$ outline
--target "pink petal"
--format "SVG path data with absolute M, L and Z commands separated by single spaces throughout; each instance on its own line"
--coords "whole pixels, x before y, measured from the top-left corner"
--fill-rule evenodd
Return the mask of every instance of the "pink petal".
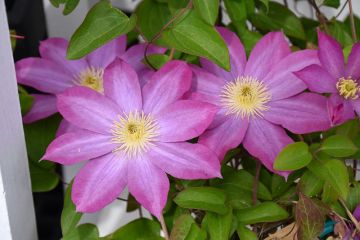
M 63 119 L 60 123 L 56 133 L 56 137 L 60 137 L 59 136 L 69 132 L 74 132 L 80 130 L 81 130 L 81 129 L 72 124 L 67 121 L 68 120 Z
M 277 156 L 284 147 L 293 142 L 293 141 L 286 133 L 284 129 L 271 123 L 266 120 L 259 118 L 255 118 L 250 121 L 248 130 L 244 139 L 243 142 L 245 149 L 252 155 L 260 160 L 265 167 L 269 170 L 285 177 L 286 179 L 290 172 L 278 171 L 273 170 L 273 164 Z
M 156 120 L 159 128 L 159 135 L 157 140 L 163 142 L 172 142 L 185 141 L 197 137 L 204 132 L 211 123 L 217 111 L 217 107 L 213 105 L 206 103 L 197 101 L 189 100 L 181 100 L 169 105 L 161 110 L 156 116 Z
M 356 79 L 360 79 L 360 43 L 357 43 L 353 45 L 352 50 L 348 58 L 348 62 L 346 68 L 346 77 L 348 77 L 350 76 Z
M 58 95 L 58 102 L 57 104 L 59 112 L 63 115 L 66 120 L 80 128 L 81 128 L 100 133 L 107 133 L 111 132 L 111 128 L 114 123 L 114 121 L 118 119 L 118 115 L 121 110 L 110 99 L 99 93 L 89 88 L 85 87 L 74 87 L 67 90 L 62 94 Z
M 269 121 L 273 123 L 281 125 L 285 128 L 292 132 L 297 134 L 301 134 L 313 132 L 318 131 L 322 131 L 326 130 L 330 128 L 330 123 L 326 107 L 327 105 L 327 99 L 320 95 L 313 93 L 303 93 L 296 96 L 289 98 L 271 102 L 268 104 L 269 110 L 264 113 L 264 118 Z
M 333 93 L 337 92 L 336 85 L 337 80 L 328 73 L 325 69 L 318 65 L 311 65 L 299 71 L 294 73 L 297 76 L 302 80 L 303 80 L 310 90 L 314 92 L 323 93 Z
M 182 143 L 157 143 L 148 154 L 150 159 L 151 159 L 155 165 L 164 171 L 177 178 L 186 179 L 205 179 L 217 177 L 221 177 L 219 160 L 211 150 L 200 144 L 192 144 L 184 142 Z
M 105 69 L 104 74 L 104 89 L 105 95 L 112 99 L 115 102 L 127 113 L 134 110 L 142 110 L 142 101 L 141 90 L 137 74 L 129 64 L 118 58 L 113 62 Z
M 328 99 L 327 105 L 328 113 L 330 121 L 333 126 L 338 125 L 348 120 L 355 118 L 354 110 L 354 108 L 356 112 L 356 100 L 352 102 L 344 100 L 342 97 L 337 94 L 332 94 Z
M 354 211 L 353 214 L 355 218 L 359 221 L 360 221 L 360 205 L 357 205 L 357 206 Z
M 145 68 L 137 72 L 138 73 L 139 81 L 141 88 L 150 80 L 152 76 L 155 72 L 155 71 Z
M 321 63 L 324 68 L 336 79 L 337 79 L 344 76 L 345 71 L 344 70 L 344 58 L 341 45 L 333 38 L 330 36 L 320 31 L 318 31 L 318 42 L 319 48 L 318 55 Z
M 121 55 L 121 59 L 122 59 L 131 65 L 136 71 L 137 72 L 147 67 L 142 61 L 144 58 L 145 49 L 147 44 L 143 43 L 145 44 L 137 44 L 129 48 L 125 53 Z M 150 45 L 147 51 L 147 55 L 158 54 L 162 54 L 166 52 L 166 49 L 155 45 Z
M 300 70 L 312 64 L 319 63 L 317 55 L 317 51 L 313 50 L 302 50 L 290 54 L 280 61 L 266 76 L 263 81 L 265 82 L 272 96 L 272 100 L 283 99 L 297 94 L 304 91 L 306 89 L 306 85 L 292 72 Z
M 233 117 L 229 117 L 229 119 L 220 125 L 212 129 L 205 131 L 205 133 L 201 135 L 198 142 L 208 147 L 216 153 L 221 161 L 222 161 L 227 151 L 236 147 L 241 143 L 244 137 L 248 127 L 248 119 L 242 119 Z
M 225 41 L 228 47 L 230 57 L 231 71 L 229 72 L 221 68 L 209 60 L 202 58 L 200 60 L 201 66 L 206 70 L 215 75 L 223 78 L 227 80 L 231 81 L 239 76 L 243 75 L 244 70 L 246 63 L 246 54 L 244 48 L 237 35 L 226 28 L 222 27 L 217 27 L 218 31 Z
M 116 148 L 116 145 L 112 143 L 111 138 L 112 140 L 112 135 L 105 135 L 92 132 L 85 130 L 78 130 L 75 132 L 66 133 L 58 137 L 53 141 L 50 144 L 47 149 L 45 154 L 42 159 L 50 160 L 65 165 L 69 165 L 74 164 L 81 161 L 88 160 L 104 155 L 111 152 L 112 150 Z
M 126 43 L 127 39 L 126 35 L 123 35 L 109 42 L 92 52 L 86 57 L 90 66 L 97 68 L 106 68 L 111 62 L 115 60 L 115 58 L 120 57 L 124 52 L 126 48 Z
M 127 168 L 128 160 L 118 153 L 111 153 L 88 162 L 78 173 L 75 178 L 72 189 L 72 199 L 76 206 L 76 212 L 83 212 L 92 213 L 100 210 L 113 201 L 118 197 L 125 187 L 127 183 Z
M 68 41 L 66 39 L 62 38 L 50 38 L 40 42 L 40 46 L 39 49 L 41 57 L 45 59 L 51 60 L 71 72 L 73 76 L 77 76 L 81 70 L 87 69 L 88 65 L 88 64 L 85 58 L 78 60 L 67 60 L 66 55 L 68 45 Z
M 181 98 L 190 88 L 192 76 L 191 70 L 185 62 L 175 60 L 167 63 L 158 71 L 154 74 L 149 82 L 144 86 L 142 90 L 143 94 L 143 107 L 146 113 L 152 112 L 155 113 L 159 111 L 163 108 Z
M 26 58 L 21 60 L 16 63 L 16 71 L 17 79 L 18 83 L 35 88 L 43 92 L 55 94 L 60 93 L 66 89 L 66 88 L 74 86 L 73 82 L 74 78 L 70 72 L 63 68 L 53 61 L 39 58 Z
M 56 101 L 56 97 L 52 95 L 34 94 L 32 94 L 33 100 L 33 104 L 29 112 L 27 112 L 25 116 L 23 118 L 23 122 L 26 123 L 31 123 L 36 121 L 42 119 L 46 118 L 56 113 L 57 111 Z
M 191 65 L 192 73 L 193 71 L 193 76 L 192 87 L 193 91 L 203 94 L 209 95 L 213 95 L 215 97 L 219 98 L 219 94 L 220 95 L 223 88 L 226 83 L 224 79 L 216 76 L 209 72 L 205 71 L 197 66 L 193 65 Z
M 144 155 L 133 159 L 130 159 L 128 163 L 129 164 L 128 177 L 128 187 L 129 191 L 144 208 L 145 208 L 159 219 L 162 214 L 162 211 L 165 206 L 169 189 L 169 181 L 165 172 L 153 164 L 151 159 Z
M 251 53 L 245 69 L 244 76 L 251 76 L 261 80 L 271 71 L 272 67 L 279 63 L 282 59 L 291 53 L 289 45 L 285 38 L 284 34 L 281 32 L 270 32 L 263 37 L 255 46 Z

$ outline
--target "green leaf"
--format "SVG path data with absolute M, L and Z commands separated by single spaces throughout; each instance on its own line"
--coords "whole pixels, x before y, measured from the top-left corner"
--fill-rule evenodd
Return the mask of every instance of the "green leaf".
M 322 189 L 325 181 L 319 178 L 310 171 L 308 169 L 301 178 L 299 183 L 300 191 L 305 195 L 309 197 L 312 197 L 320 193 Z
M 228 14 L 232 22 L 242 23 L 246 23 L 245 22 L 248 16 L 248 11 L 254 12 L 255 8 L 254 2 L 251 0 L 250 1 L 246 0 L 224 0 L 224 3 Z M 250 4 L 252 4 L 252 9 L 250 9 Z
M 359 135 L 359 123 L 358 119 L 352 119 L 354 120 L 350 120 L 336 127 L 336 134 L 347 136 L 349 138 L 353 140 Z
M 105 44 L 111 40 L 123 34 L 126 34 L 134 28 L 136 23 L 136 16 L 132 15 L 130 19 L 122 12 L 116 8 L 112 7 L 110 3 L 106 0 L 102 0 L 91 8 L 82 24 L 79 27 L 72 36 L 68 47 L 67 56 L 68 59 L 78 59 L 86 55 L 97 48 Z
M 73 231 L 69 232 L 69 234 L 63 237 L 63 240 L 98 240 L 99 238 L 99 232 L 96 226 L 88 223 L 89 224 L 83 224 L 79 226 L 75 229 Z
M 350 45 L 353 43 L 352 38 L 350 33 L 346 31 L 346 27 L 344 23 L 338 21 L 334 21 L 328 24 L 327 25 L 329 32 L 329 34 L 335 38 L 338 42 L 340 42 L 343 47 L 346 46 Z
M 148 41 L 152 39 L 171 18 L 171 13 L 166 3 L 161 3 L 154 0 L 143 0 L 136 9 L 136 13 L 138 17 L 137 25 Z
M 250 19 L 254 26 L 258 29 L 265 31 L 283 30 L 287 36 L 302 40 L 306 40 L 306 37 L 304 29 L 300 20 L 296 15 L 287 8 L 279 3 L 273 2 L 269 2 L 269 8 L 268 13 L 261 11 L 258 14 L 252 15 Z
M 27 92 L 24 88 L 19 85 L 18 86 L 19 98 L 20 102 L 21 110 L 22 115 L 25 115 L 31 108 L 33 103 L 34 97 L 27 93 Z
M 323 5 L 337 9 L 338 7 L 339 9 L 340 4 L 340 0 L 324 0 L 323 3 Z
M 258 240 L 257 235 L 252 231 L 243 225 L 242 224 L 238 224 L 237 233 L 240 239 L 243 240 Z
M 80 0 L 66 0 L 65 6 L 63 12 L 64 15 L 67 15 L 71 13 L 77 6 Z
M 150 62 L 151 66 L 157 69 L 159 69 L 166 63 L 170 60 L 170 57 L 168 55 L 162 54 L 152 54 L 154 55 L 149 55 L 147 56 L 147 60 Z M 142 62 L 147 65 L 149 65 L 147 61 L 144 59 Z
M 274 165 L 274 169 L 284 171 L 291 171 L 299 169 L 304 167 L 310 163 L 312 159 L 312 155 L 309 151 L 309 149 L 308 145 L 304 142 L 296 142 L 286 146 L 278 155 L 275 160 Z
M 258 32 L 254 31 L 250 31 L 247 27 L 246 24 L 238 24 L 234 23 L 235 30 L 237 33 L 242 43 L 243 44 L 247 55 L 249 56 L 256 43 L 261 39 L 262 35 Z
M 320 150 L 325 152 L 327 154 L 334 157 L 346 157 L 350 156 L 354 154 L 358 151 L 358 149 L 351 140 L 347 137 L 343 135 L 334 135 L 324 140 L 320 149 Z
M 183 214 L 177 218 L 175 222 L 172 230 L 170 235 L 170 239 L 173 240 L 184 240 L 188 234 L 190 230 L 193 223 L 195 223 L 194 219 L 192 218 L 190 214 Z
M 31 161 L 30 160 L 29 165 L 30 173 L 32 189 L 33 192 L 44 192 L 53 190 L 58 184 L 59 182 L 59 176 L 55 173 L 55 169 L 47 169 L 43 168 Z
M 228 211 L 228 213 L 224 215 L 220 215 L 215 213 L 209 212 L 207 212 L 204 219 L 203 220 L 202 224 L 207 226 L 206 227 L 208 232 L 211 240 L 212 239 L 223 240 L 228 240 L 230 237 L 230 233 L 232 225 L 233 216 L 232 211 Z
M 195 222 L 191 226 L 189 231 L 185 239 L 186 240 L 205 240 L 207 236 L 206 231 L 204 229 L 200 229 Z
M 301 194 L 300 193 L 298 202 L 296 205 L 296 212 L 295 217 L 298 228 L 298 237 L 300 240 L 304 239 L 316 239 L 323 229 L 326 218 L 326 215 L 328 211 L 322 204 L 311 199 Z
M 258 0 L 262 5 L 265 9 L 265 12 L 268 12 L 269 8 L 269 0 Z
M 179 51 L 198 56 L 207 58 L 226 70 L 230 70 L 230 60 L 227 47 L 224 41 L 214 27 L 207 24 L 201 19 L 197 15 L 194 10 L 190 10 L 182 19 L 174 24 L 163 32 L 162 36 L 159 40 L 159 44 L 164 45 L 169 48 L 174 48 Z
M 131 212 L 136 210 L 140 208 L 141 207 L 134 197 L 129 193 L 128 196 L 126 204 L 127 204 L 126 209 L 127 212 Z
M 249 208 L 241 210 L 237 210 L 236 213 L 237 220 L 241 223 L 246 224 L 252 224 L 266 222 L 273 222 L 282 220 L 287 219 L 289 215 L 287 211 L 286 211 L 281 207 L 277 204 L 273 202 L 263 202 L 254 207 Z
M 211 25 L 214 25 L 217 19 L 218 14 L 219 10 L 219 0 L 194 0 L 193 2 L 195 10 L 202 18 L 205 22 Z
M 349 193 L 348 197 L 346 201 L 347 206 L 352 213 L 355 209 L 360 203 L 360 184 L 357 182 L 355 182 L 353 187 L 351 187 Z
M 151 240 L 163 240 L 163 239 L 160 235 L 161 226 L 155 221 L 148 219 L 144 218 L 140 218 L 140 219 L 133 220 L 133 221 L 123 226 L 110 235 L 104 238 L 107 240 L 113 239 L 114 240 L 118 239 Z
M 337 201 L 339 197 L 339 195 L 328 182 L 325 182 L 324 186 L 323 187 L 322 197 L 321 198 L 323 203 L 329 204 L 333 203 Z
M 311 172 L 319 178 L 329 183 L 334 189 L 343 199 L 347 198 L 349 191 L 349 175 L 347 169 L 345 165 L 342 161 L 338 160 L 330 159 L 318 159 L 311 162 L 308 166 Z
M 67 1 L 65 0 L 50 0 L 50 2 L 54 7 L 58 8 L 60 5 L 61 4 L 65 3 Z
M 72 187 L 73 182 L 71 182 L 67 188 L 66 190 L 63 209 L 61 215 L 61 227 L 63 236 L 65 236 L 71 233 L 76 227 L 76 226 L 80 220 L 82 213 L 76 212 L 76 207 L 72 201 L 71 197 L 71 193 Z
M 216 188 L 208 187 L 192 187 L 186 189 L 182 191 L 174 198 L 174 202 L 181 207 L 186 208 L 193 209 L 197 209 L 214 212 L 221 214 L 225 214 L 228 210 L 225 204 L 226 198 L 225 193 L 221 190 Z

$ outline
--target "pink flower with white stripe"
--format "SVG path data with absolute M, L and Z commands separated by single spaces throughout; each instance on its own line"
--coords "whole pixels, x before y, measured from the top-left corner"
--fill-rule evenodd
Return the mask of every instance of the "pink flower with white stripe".
M 141 83 L 145 83 L 152 73 L 142 62 L 145 46 L 145 44 L 141 44 L 135 45 L 126 50 L 126 35 L 115 39 L 96 50 L 80 60 L 66 60 L 66 52 L 68 44 L 68 40 L 61 38 L 50 38 L 40 43 L 39 51 L 41 58 L 33 57 L 22 59 L 16 63 L 16 71 L 18 83 L 34 88 L 46 94 L 31 94 L 34 98 L 34 103 L 30 111 L 23 118 L 24 123 L 30 123 L 50 116 L 57 112 L 56 103 L 56 94 L 62 93 L 66 88 L 77 86 L 85 86 L 100 92 L 104 92 L 103 83 L 103 76 L 105 67 L 118 57 L 129 63 L 139 74 Z M 148 53 L 163 53 L 165 49 L 154 46 L 150 46 Z M 63 122 L 64 128 L 68 128 L 66 122 Z
M 80 129 L 75 132 L 65 133 L 54 140 L 49 146 L 43 158 L 66 165 L 90 159 L 76 176 L 73 184 L 72 197 L 78 212 L 93 212 L 99 210 L 116 199 L 127 185 L 130 192 L 146 209 L 159 218 L 165 205 L 169 188 L 169 181 L 166 173 L 178 178 L 187 179 L 206 179 L 220 176 L 220 162 L 213 152 L 203 145 L 187 143 L 186 141 L 200 135 L 211 123 L 218 108 L 210 104 L 193 100 L 182 100 L 184 95 L 191 86 L 192 71 L 185 62 L 177 61 L 172 61 L 164 65 L 158 72 L 154 73 L 149 81 L 142 88 L 135 72 L 130 65 L 121 60 L 117 59 L 104 70 L 104 95 L 91 89 L 83 87 L 74 87 L 58 95 L 58 109 L 65 119 Z
M 341 46 L 335 39 L 320 31 L 318 31 L 318 39 L 319 45 L 318 56 L 321 63 L 311 65 L 296 73 L 297 76 L 303 80 L 311 91 L 319 93 L 332 93 L 328 101 L 328 112 L 332 125 L 340 124 L 355 117 L 354 111 L 360 116 L 360 101 L 359 97 L 360 85 L 360 43 L 354 44 L 346 65 L 345 62 Z
M 298 78 L 292 72 L 302 69 L 308 65 L 318 63 L 317 53 L 313 50 L 299 51 L 292 53 L 282 32 L 272 32 L 263 37 L 255 46 L 247 61 L 243 45 L 235 34 L 225 28 L 217 28 L 228 45 L 231 63 L 231 72 L 225 71 L 206 59 L 201 59 L 202 68 L 193 66 L 194 77 L 193 84 L 194 92 L 190 98 L 211 103 L 221 108 L 216 115 L 214 121 L 205 133 L 199 137 L 199 142 L 213 149 L 222 160 L 228 150 L 236 147 L 242 142 L 249 153 L 260 160 L 269 170 L 274 171 L 273 162 L 280 151 L 287 145 L 293 142 L 284 129 L 285 128 L 294 133 L 300 134 L 329 129 L 329 123 L 326 113 L 326 98 L 313 93 L 301 93 L 306 89 L 306 85 Z M 276 172 L 286 177 L 289 172 Z

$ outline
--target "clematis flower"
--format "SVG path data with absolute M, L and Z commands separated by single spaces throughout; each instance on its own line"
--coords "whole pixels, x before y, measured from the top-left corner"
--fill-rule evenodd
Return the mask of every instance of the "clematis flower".
M 145 83 L 152 72 L 142 62 L 145 45 L 141 44 L 136 45 L 126 50 L 126 36 L 121 36 L 104 45 L 87 56 L 79 60 L 66 60 L 66 52 L 68 44 L 68 40 L 61 38 L 50 38 L 40 43 L 39 51 L 42 58 L 33 57 L 22 59 L 16 63 L 16 71 L 18 83 L 34 88 L 46 94 L 31 94 L 34 98 L 34 103 L 30 111 L 23 118 L 24 123 L 30 123 L 47 117 L 57 112 L 56 103 L 56 95 L 62 92 L 69 87 L 80 86 L 85 86 L 95 90 L 101 93 L 104 91 L 103 84 L 103 80 L 104 68 L 109 64 L 117 57 L 119 57 L 133 66 L 142 78 L 139 80 Z M 161 53 L 166 50 L 152 45 L 149 49 L 149 54 L 154 53 Z M 62 123 L 64 129 L 69 127 L 67 122 Z
M 159 218 L 166 202 L 169 186 L 169 182 L 166 173 L 178 178 L 187 179 L 206 179 L 220 176 L 220 166 L 219 161 L 213 152 L 201 144 L 192 144 L 184 142 L 201 134 L 210 124 L 217 110 L 215 106 L 207 103 L 191 100 L 182 100 L 182 96 L 191 88 L 191 70 L 185 62 L 173 61 L 166 64 L 141 88 L 136 72 L 125 62 L 117 59 L 104 70 L 104 95 L 86 87 L 74 87 L 58 95 L 58 108 L 60 113 L 72 124 L 80 128 L 75 132 L 66 133 L 55 139 L 49 146 L 43 158 L 66 165 L 73 164 L 86 159 L 90 159 L 75 177 L 72 190 L 72 198 L 79 212 L 94 212 L 104 207 L 118 197 L 126 185 L 131 194 L 147 209 Z
M 296 73 L 297 76 L 303 80 L 311 91 L 319 93 L 332 93 L 328 101 L 328 112 L 332 125 L 336 125 L 355 117 L 354 109 L 359 116 L 360 114 L 360 105 L 359 92 L 360 86 L 358 81 L 360 80 L 360 43 L 355 43 L 349 56 L 347 64 L 345 64 L 344 58 L 341 46 L 335 39 L 320 31 L 318 31 L 318 46 L 319 44 L 318 56 L 321 64 L 313 64 Z
M 280 151 L 293 141 L 285 132 L 284 128 L 294 133 L 300 134 L 329 129 L 329 123 L 326 113 L 326 98 L 313 93 L 301 93 L 306 89 L 306 85 L 292 73 L 309 65 L 319 63 L 315 50 L 305 50 L 292 53 L 282 32 L 272 32 L 263 37 L 256 45 L 252 51 L 247 62 L 243 45 L 235 34 L 224 28 L 217 28 L 228 45 L 231 63 L 231 72 L 225 71 L 206 59 L 201 59 L 201 68 L 193 66 L 194 77 L 193 82 L 194 93 L 189 98 L 199 100 L 214 104 L 220 108 L 208 130 L 200 136 L 199 142 L 213 149 L 222 160 L 228 150 L 236 147 L 242 142 L 249 153 L 260 160 L 269 170 L 274 171 L 273 162 Z M 289 172 L 276 172 L 286 177 Z

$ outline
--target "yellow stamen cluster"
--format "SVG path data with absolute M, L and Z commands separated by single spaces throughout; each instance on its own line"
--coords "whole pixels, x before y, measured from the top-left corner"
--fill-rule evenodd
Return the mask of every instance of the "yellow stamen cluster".
M 136 112 L 130 112 L 128 115 L 124 114 L 124 116 L 119 116 L 119 120 L 114 122 L 113 127 L 111 131 L 113 135 L 112 142 L 120 145 L 113 151 L 124 151 L 130 158 L 145 151 L 152 145 L 152 141 L 158 136 L 157 125 L 153 118 L 149 115 L 144 114 L 144 112 L 134 111 Z
M 358 95 L 360 87 L 357 82 L 358 81 L 354 80 L 350 77 L 346 78 L 340 78 L 336 84 L 336 87 L 340 95 L 346 99 L 356 99 L 359 97 Z
M 244 77 L 239 77 L 234 81 L 226 84 L 221 94 L 221 101 L 223 106 L 226 110 L 226 114 L 233 114 L 239 117 L 244 118 L 248 118 L 256 116 L 263 116 L 262 112 L 268 109 L 266 103 L 270 101 L 271 96 L 268 91 L 266 87 L 263 83 L 252 77 L 248 76 Z
M 93 67 L 89 67 L 83 71 L 77 76 L 76 75 L 75 82 L 76 84 L 81 86 L 85 86 L 90 88 L 101 93 L 103 93 L 103 78 L 104 70 L 102 69 L 98 69 Z

